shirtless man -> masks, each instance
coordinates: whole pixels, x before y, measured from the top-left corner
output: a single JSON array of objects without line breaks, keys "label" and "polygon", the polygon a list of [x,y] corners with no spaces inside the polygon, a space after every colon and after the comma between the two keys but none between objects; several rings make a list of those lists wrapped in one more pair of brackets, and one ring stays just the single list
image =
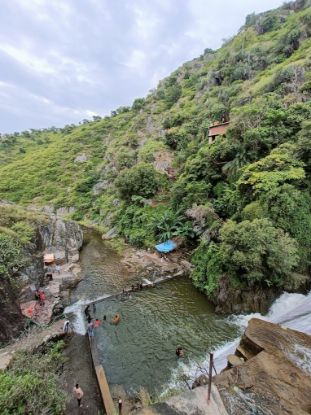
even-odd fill
[{"label": "shirtless man", "polygon": [[82,390],[79,385],[80,384],[76,384],[74,388],[73,389],[73,394],[76,399],[77,399],[78,405],[80,407],[82,407],[81,402],[82,398],[84,394]]}]

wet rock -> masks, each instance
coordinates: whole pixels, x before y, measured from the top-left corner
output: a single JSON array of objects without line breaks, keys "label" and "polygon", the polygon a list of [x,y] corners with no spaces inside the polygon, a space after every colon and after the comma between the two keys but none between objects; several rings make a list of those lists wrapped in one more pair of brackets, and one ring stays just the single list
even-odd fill
[{"label": "wet rock", "polygon": [[109,231],[102,235],[102,239],[105,240],[113,239],[113,238],[117,237],[118,233],[117,234],[117,229],[115,228],[110,229]]},{"label": "wet rock", "polygon": [[53,310],[53,315],[56,316],[61,315],[63,313],[64,309],[64,305],[61,303],[59,302],[55,304]]},{"label": "wet rock", "polygon": [[280,289],[275,287],[269,288],[251,287],[253,288],[243,288],[239,289],[230,287],[229,278],[223,277],[220,281],[218,290],[213,298],[210,299],[215,303],[217,313],[231,314],[232,313],[244,313],[259,312],[263,314],[266,313],[273,302],[281,293]]},{"label": "wet rock", "polygon": [[203,375],[201,375],[196,379],[195,380],[192,385],[192,389],[194,389],[198,387],[203,386],[208,384],[208,378],[207,376],[202,374]]},{"label": "wet rock", "polygon": [[224,401],[231,415],[248,415],[251,406],[254,413],[281,415],[294,415],[308,413],[305,408],[311,408],[311,368],[310,364],[311,354],[311,336],[258,319],[251,319],[235,354],[239,357],[243,351],[244,356],[248,356],[248,360],[244,363],[225,371],[213,378],[214,382],[218,387]]}]

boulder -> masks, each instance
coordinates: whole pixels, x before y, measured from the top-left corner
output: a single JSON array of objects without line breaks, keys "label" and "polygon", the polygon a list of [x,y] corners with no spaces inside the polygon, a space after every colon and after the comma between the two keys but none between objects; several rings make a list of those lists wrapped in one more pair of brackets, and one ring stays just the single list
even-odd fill
[{"label": "boulder", "polygon": [[63,217],[65,217],[73,214],[75,211],[76,210],[75,207],[61,207],[56,210],[56,216]]},{"label": "boulder", "polygon": [[197,387],[203,386],[208,384],[208,377],[205,375],[201,374],[198,378],[196,378],[192,385],[192,389],[195,389]]},{"label": "boulder", "polygon": [[231,415],[249,415],[251,406],[253,413],[280,415],[294,415],[310,413],[311,403],[311,367],[310,363],[311,357],[311,336],[259,319],[251,319],[236,352],[238,358],[242,354],[249,359],[244,362],[224,371],[213,379],[220,392],[225,404]]}]

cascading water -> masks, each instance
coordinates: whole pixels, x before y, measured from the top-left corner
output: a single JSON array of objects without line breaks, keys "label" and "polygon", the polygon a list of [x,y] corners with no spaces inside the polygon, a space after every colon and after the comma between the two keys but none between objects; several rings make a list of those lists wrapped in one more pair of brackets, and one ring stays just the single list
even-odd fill
[{"label": "cascading water", "polygon": [[[230,321],[235,323],[239,327],[242,334],[251,318],[260,318],[278,324],[285,326],[294,330],[300,331],[311,335],[311,290],[308,295],[284,293],[274,302],[266,316],[256,313],[246,315],[242,315],[227,317]],[[171,388],[176,387],[176,384],[180,383],[181,369],[185,377],[192,380],[196,378],[203,373],[207,373],[209,361],[209,355],[202,361],[198,368],[197,362],[191,362],[188,364],[184,364],[177,370],[173,371],[172,378],[170,384]],[[227,356],[235,352],[236,348],[241,338],[237,338],[236,340],[226,343],[214,351],[215,366],[217,371],[222,370],[227,364]],[[311,373],[311,360],[310,352],[305,350],[297,350],[297,354],[292,356],[296,363]]]}]

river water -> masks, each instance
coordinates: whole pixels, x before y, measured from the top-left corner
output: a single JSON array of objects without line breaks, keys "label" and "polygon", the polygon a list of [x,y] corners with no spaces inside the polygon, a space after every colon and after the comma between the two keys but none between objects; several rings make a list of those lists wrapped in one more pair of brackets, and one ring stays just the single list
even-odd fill
[{"label": "river water", "polygon": [[[256,314],[245,316],[226,316],[215,315],[213,307],[202,294],[193,287],[189,279],[180,277],[142,291],[133,293],[131,298],[113,297],[97,303],[95,315],[102,321],[105,314],[108,320],[102,323],[96,333],[100,358],[104,366],[110,384],[122,384],[129,394],[135,394],[142,386],[153,395],[158,396],[170,390],[180,390],[186,387],[185,377],[190,386],[195,378],[208,369],[208,351],[215,351],[217,370],[222,369],[226,364],[226,356],[234,351],[238,342],[238,338],[245,328],[249,319],[253,317],[264,318],[277,323],[281,323],[291,328],[311,333],[311,293],[307,296],[299,294],[283,294],[274,304],[266,317]],[[91,232],[87,237],[88,242],[81,251],[81,261],[83,280],[72,293],[73,304],[65,310],[76,314],[76,330],[82,333],[85,329],[83,309],[88,302],[105,298],[111,294],[118,293],[141,279],[138,275],[128,273],[121,263],[120,258],[96,233]],[[175,355],[176,346],[182,346],[187,354],[184,359],[177,359]],[[110,324],[115,313],[121,314],[121,323],[117,326]]]},{"label": "river water", "polygon": [[[195,289],[188,278],[180,277],[159,284],[155,287],[132,293],[132,299],[108,298],[96,304],[96,315],[101,321],[106,314],[107,322],[102,324],[96,333],[99,354],[110,384],[122,384],[130,395],[144,387],[152,394],[160,394],[170,386],[180,389],[187,386],[176,374],[177,382],[171,385],[172,373],[182,371],[183,366],[195,362],[199,367],[207,352],[215,349],[233,339],[239,334],[239,326],[225,317],[216,315],[213,307],[207,300],[205,296]],[[88,302],[116,293],[120,293],[123,288],[129,288],[134,283],[141,281],[142,275],[129,274],[120,261],[120,257],[95,232],[89,232],[86,236],[87,242],[81,251],[82,281],[72,293],[72,305],[66,311],[76,313],[76,329],[82,333],[85,327],[83,309]],[[174,352],[179,345],[185,349],[185,358],[178,361]],[[115,313],[121,314],[121,323],[117,326],[110,324]]]}]

